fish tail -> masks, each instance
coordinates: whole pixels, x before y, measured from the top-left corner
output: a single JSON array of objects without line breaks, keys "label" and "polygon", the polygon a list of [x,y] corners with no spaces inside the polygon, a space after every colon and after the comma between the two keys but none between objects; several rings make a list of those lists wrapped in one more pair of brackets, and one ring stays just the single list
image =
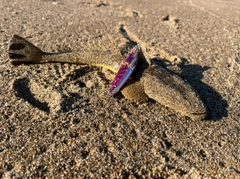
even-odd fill
[{"label": "fish tail", "polygon": [[25,62],[32,63],[37,63],[41,61],[42,57],[42,55],[46,54],[46,53],[42,51],[42,50],[31,43],[24,38],[21,37],[17,35],[13,35],[12,39],[10,43],[8,53],[11,60],[11,63],[15,65],[18,64]]}]

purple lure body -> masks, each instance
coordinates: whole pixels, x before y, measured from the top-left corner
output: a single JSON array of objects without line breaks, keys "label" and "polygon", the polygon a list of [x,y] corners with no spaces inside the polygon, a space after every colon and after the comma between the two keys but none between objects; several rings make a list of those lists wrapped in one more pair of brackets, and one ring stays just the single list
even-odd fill
[{"label": "purple lure body", "polygon": [[125,83],[130,76],[133,72],[138,62],[138,54],[140,50],[140,46],[138,45],[136,45],[128,54],[127,56],[123,62],[120,66],[118,71],[113,81],[110,86],[110,94],[113,95],[117,93]]}]

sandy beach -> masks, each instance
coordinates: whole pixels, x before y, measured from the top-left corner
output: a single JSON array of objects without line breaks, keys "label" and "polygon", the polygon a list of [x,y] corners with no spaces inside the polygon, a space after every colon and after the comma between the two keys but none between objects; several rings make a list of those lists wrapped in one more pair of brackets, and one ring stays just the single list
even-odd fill
[{"label": "sandy beach", "polygon": [[[225,0],[202,1],[194,0],[147,0],[120,1],[108,0],[34,0],[30,1],[24,0],[0,0],[0,136],[0,178],[145,178],[240,178],[240,18],[240,1],[236,0],[229,1]],[[157,62],[164,67],[176,64],[181,70],[181,76],[196,92],[206,107],[207,117],[202,120],[193,120],[153,100],[142,103],[132,102],[119,94],[114,98],[108,94],[109,85],[114,76],[112,72],[103,68],[84,65],[61,63],[28,64],[12,65],[8,53],[9,46],[11,39],[14,34],[22,36],[46,52],[96,51],[92,58],[97,58],[98,52],[106,51],[115,47],[126,47],[130,40],[145,45],[149,59],[164,59]]]}]

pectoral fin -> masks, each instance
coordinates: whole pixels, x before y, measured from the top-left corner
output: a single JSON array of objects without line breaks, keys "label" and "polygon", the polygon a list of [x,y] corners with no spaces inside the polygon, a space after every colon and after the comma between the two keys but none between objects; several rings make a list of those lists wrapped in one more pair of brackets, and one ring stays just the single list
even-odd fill
[{"label": "pectoral fin", "polygon": [[202,119],[206,117],[206,110],[204,104],[196,93],[191,86],[179,77],[175,75],[171,75],[168,71],[160,67],[148,67],[144,72],[143,77],[142,75],[141,81],[144,87],[145,92],[148,96],[161,104],[173,109],[183,114],[183,115],[191,117],[193,119]]},{"label": "pectoral fin", "polygon": [[130,100],[134,101],[135,102],[145,102],[149,99],[145,92],[144,93],[144,88],[141,82],[139,81],[132,80],[128,80],[121,91],[124,96],[125,97]]}]

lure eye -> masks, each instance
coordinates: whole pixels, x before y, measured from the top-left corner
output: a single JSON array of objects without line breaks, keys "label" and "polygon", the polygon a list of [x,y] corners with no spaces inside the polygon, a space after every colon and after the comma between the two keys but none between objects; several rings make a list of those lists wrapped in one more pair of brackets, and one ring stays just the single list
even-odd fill
[{"label": "lure eye", "polygon": [[110,89],[110,93],[111,93],[115,90],[116,86],[112,86]]},{"label": "lure eye", "polygon": [[109,91],[109,95],[112,96],[114,96],[116,92],[115,89],[116,91],[116,86],[112,86]]}]

